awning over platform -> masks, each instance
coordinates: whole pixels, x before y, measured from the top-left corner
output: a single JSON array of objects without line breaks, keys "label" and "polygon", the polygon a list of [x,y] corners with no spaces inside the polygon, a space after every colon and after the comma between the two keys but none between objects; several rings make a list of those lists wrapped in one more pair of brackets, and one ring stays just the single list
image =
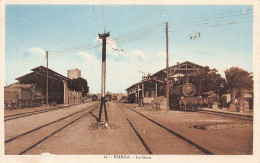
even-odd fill
[{"label": "awning over platform", "polygon": [[[200,70],[204,68],[203,66],[193,63],[189,61],[186,61],[182,63],[176,63],[178,64],[169,67],[169,75],[172,76],[176,74],[189,74]],[[157,72],[152,75],[150,76],[152,77],[156,77],[154,78],[161,79],[163,75],[164,78],[166,75],[166,68],[163,69]]]}]

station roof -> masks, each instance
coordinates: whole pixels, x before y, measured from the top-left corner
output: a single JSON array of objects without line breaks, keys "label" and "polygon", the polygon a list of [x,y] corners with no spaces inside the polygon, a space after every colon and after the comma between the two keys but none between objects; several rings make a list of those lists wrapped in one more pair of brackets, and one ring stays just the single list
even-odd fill
[{"label": "station roof", "polygon": [[[174,72],[173,73],[172,75],[178,73],[191,73],[200,69],[203,69],[204,67],[200,65],[193,63],[189,61],[186,61],[182,63],[179,63],[175,65],[169,67],[170,72]],[[151,78],[146,80],[141,80],[143,81],[134,84],[127,88],[126,90],[128,90],[135,87],[135,86],[144,82],[152,81],[156,81],[161,83],[165,83],[163,81],[155,79],[156,77],[161,75],[166,74],[166,68],[165,68],[161,70],[160,70],[157,72],[151,75]]]},{"label": "station roof", "polygon": [[[16,78],[16,80],[29,80],[35,78],[39,77],[37,76],[45,77],[46,79],[47,73],[47,68],[43,66],[39,66],[30,70],[34,71],[32,72],[27,74],[20,77]],[[50,80],[53,80],[61,82],[65,80],[65,81],[70,80],[70,79],[50,69],[48,69],[48,76]]]},{"label": "station roof", "polygon": [[[189,61],[184,61],[186,62],[179,63],[175,65],[169,67],[170,72],[172,70],[174,70],[174,73],[189,73],[195,71],[199,69],[203,69],[204,67],[202,66]],[[157,72],[151,75],[154,76],[155,76],[161,73],[166,73],[166,68],[165,68],[161,70],[160,70]]]},{"label": "station roof", "polygon": [[[48,75],[51,77],[61,80],[70,80],[70,79],[52,70],[48,68]],[[37,67],[33,69],[32,70],[32,71],[40,73],[46,75],[47,73],[47,68],[43,66],[38,66],[40,67]]]},{"label": "station roof", "polygon": [[152,78],[144,80],[143,80],[139,82],[132,85],[125,90],[128,90],[134,87],[139,84],[141,84],[147,82],[151,82],[156,81],[154,82],[164,83],[162,81]]}]

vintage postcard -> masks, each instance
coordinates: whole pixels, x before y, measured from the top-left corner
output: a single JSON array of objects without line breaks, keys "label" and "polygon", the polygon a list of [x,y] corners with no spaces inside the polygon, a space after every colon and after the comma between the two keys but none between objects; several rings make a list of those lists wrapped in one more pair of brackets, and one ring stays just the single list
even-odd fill
[{"label": "vintage postcard", "polygon": [[114,1],[110,3],[103,1],[1,1],[1,41],[1,96],[1,161],[6,162],[140,162],[207,162],[211,161],[222,162],[259,162],[259,66],[260,61],[259,34],[259,1],[230,1],[221,3],[167,1],[158,2]]}]

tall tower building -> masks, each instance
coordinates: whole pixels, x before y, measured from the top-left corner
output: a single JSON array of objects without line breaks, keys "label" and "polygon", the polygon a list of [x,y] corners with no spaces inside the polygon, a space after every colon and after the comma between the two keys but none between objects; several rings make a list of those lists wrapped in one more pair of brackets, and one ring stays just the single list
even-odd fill
[{"label": "tall tower building", "polygon": [[72,79],[76,79],[81,77],[81,70],[80,70],[76,68],[77,69],[68,70],[68,78]]}]

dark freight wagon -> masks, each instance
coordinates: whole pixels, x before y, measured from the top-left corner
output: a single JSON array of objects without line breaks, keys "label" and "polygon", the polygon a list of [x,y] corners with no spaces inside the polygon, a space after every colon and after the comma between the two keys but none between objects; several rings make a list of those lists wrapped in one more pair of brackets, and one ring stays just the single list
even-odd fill
[{"label": "dark freight wagon", "polygon": [[92,101],[97,101],[98,100],[98,96],[96,95],[92,95]]},{"label": "dark freight wagon", "polygon": [[113,95],[112,100],[117,100],[117,96]]},{"label": "dark freight wagon", "polygon": [[111,94],[107,94],[106,96],[105,94],[105,100],[107,101],[111,101],[112,99],[112,95]]},{"label": "dark freight wagon", "polygon": [[37,89],[35,85],[31,84],[14,84],[12,85],[4,88],[4,100],[5,108],[15,108],[32,107],[41,105],[43,100],[44,100],[44,97],[42,93],[42,89]]}]

